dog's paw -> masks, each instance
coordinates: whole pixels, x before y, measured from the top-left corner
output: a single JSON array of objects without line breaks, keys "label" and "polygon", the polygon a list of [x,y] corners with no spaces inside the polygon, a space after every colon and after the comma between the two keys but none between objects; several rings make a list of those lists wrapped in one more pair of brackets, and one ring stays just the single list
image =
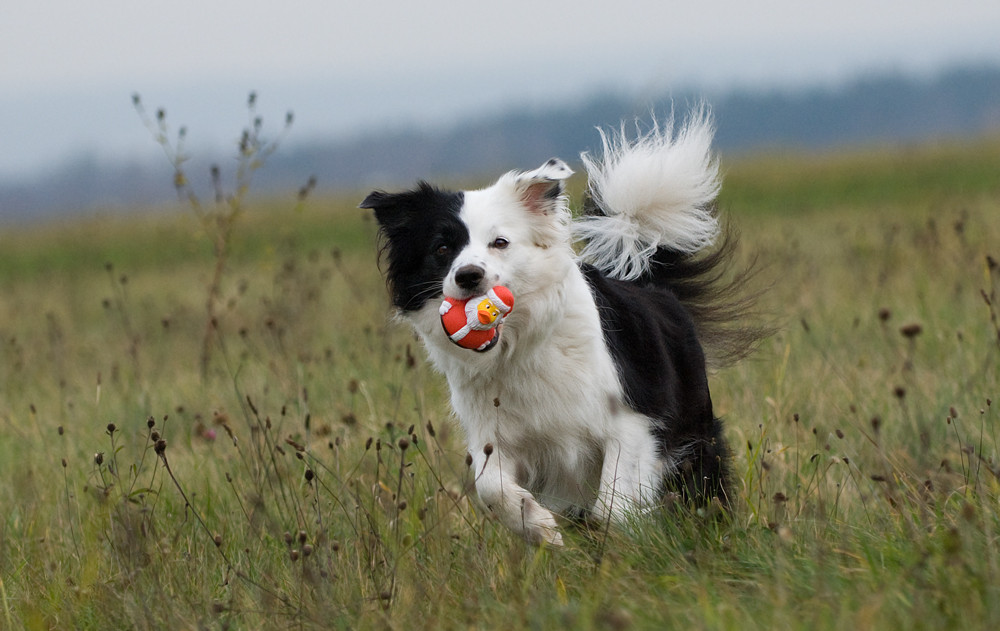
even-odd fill
[{"label": "dog's paw", "polygon": [[563,540],[554,516],[550,511],[544,508],[535,501],[525,499],[522,503],[522,534],[528,542],[537,545],[545,544],[557,547],[563,547]]}]

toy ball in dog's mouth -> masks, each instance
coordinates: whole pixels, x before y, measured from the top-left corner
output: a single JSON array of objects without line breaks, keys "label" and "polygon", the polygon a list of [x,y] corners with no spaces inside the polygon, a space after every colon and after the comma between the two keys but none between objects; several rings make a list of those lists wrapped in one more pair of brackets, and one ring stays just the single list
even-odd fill
[{"label": "toy ball in dog's mouth", "polygon": [[461,347],[481,352],[489,350],[499,342],[501,325],[506,317],[512,311],[514,302],[513,296],[508,288],[498,285],[481,295],[462,300],[449,297],[445,297],[439,310],[443,327],[450,340]]}]

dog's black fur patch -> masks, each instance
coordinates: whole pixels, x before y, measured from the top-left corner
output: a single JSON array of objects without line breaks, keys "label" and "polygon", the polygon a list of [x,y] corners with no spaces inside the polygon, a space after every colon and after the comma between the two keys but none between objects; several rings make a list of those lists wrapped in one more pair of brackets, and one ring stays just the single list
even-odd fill
[{"label": "dog's black fur patch", "polygon": [[394,306],[404,311],[417,311],[429,301],[442,295],[442,282],[457,254],[469,243],[470,237],[466,224],[458,217],[464,202],[464,194],[436,188],[425,182],[420,182],[417,188],[411,191],[391,194],[377,191],[367,196],[359,207],[374,210],[379,227],[381,245],[380,260],[387,260],[386,280]]},{"label": "dog's black fur patch", "polygon": [[677,474],[665,480],[664,491],[679,491],[684,498],[702,503],[716,496],[726,502],[729,452],[723,437],[721,421],[714,415],[706,372],[705,357],[693,320],[685,307],[667,284],[653,284],[648,278],[633,282],[610,279],[591,265],[582,265],[582,270],[592,289],[600,317],[605,340],[620,374],[628,406],[656,421],[654,431],[660,451],[665,456],[679,454]]}]

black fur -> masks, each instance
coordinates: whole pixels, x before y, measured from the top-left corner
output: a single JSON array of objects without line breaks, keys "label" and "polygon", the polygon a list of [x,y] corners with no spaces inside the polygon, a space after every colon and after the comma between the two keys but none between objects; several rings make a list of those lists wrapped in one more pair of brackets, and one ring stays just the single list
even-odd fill
[{"label": "black fur", "polygon": [[[381,245],[380,258],[388,261],[385,277],[394,306],[404,311],[415,311],[442,294],[442,281],[457,254],[470,240],[468,229],[458,216],[464,202],[464,193],[441,190],[421,181],[416,190],[393,194],[375,191],[367,196],[359,207],[374,210],[379,227]],[[414,216],[420,216],[422,220],[414,221]]]},{"label": "black fur", "polygon": [[677,475],[665,481],[664,491],[679,491],[685,499],[703,502],[713,497],[726,501],[727,494],[729,452],[722,434],[722,423],[714,414],[707,380],[705,358],[691,315],[668,284],[654,284],[651,279],[627,282],[608,278],[593,266],[583,265],[582,270],[590,285],[599,311],[604,337],[620,374],[628,406],[658,421],[654,429],[661,454],[681,454]]}]

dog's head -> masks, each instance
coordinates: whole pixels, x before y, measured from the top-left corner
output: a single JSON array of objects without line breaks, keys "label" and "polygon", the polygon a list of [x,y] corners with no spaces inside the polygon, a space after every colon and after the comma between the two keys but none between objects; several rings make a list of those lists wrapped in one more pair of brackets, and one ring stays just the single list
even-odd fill
[{"label": "dog's head", "polygon": [[518,301],[524,295],[541,290],[562,276],[571,255],[569,231],[569,213],[564,195],[564,182],[573,172],[564,162],[553,158],[532,172],[508,172],[490,187],[474,191],[456,192],[442,190],[423,182],[414,190],[400,193],[372,192],[359,206],[373,210],[379,226],[383,257],[387,264],[385,275],[394,305],[404,313],[418,311],[430,304],[435,308],[443,295],[459,299],[481,294],[494,285],[507,285]]}]

